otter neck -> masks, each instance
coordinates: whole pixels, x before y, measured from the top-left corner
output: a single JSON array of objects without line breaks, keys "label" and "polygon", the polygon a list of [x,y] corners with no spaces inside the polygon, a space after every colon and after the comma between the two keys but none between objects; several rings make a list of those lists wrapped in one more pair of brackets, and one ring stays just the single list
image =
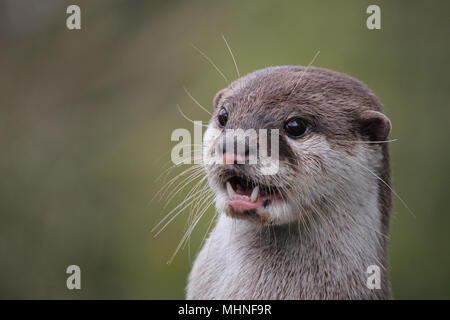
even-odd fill
[{"label": "otter neck", "polygon": [[[219,235],[222,252],[225,256],[225,263],[229,262],[234,268],[233,272],[225,271],[231,284],[240,282],[242,273],[251,274],[254,279],[244,283],[251,283],[251,289],[245,289],[242,298],[273,298],[277,299],[290,298],[336,298],[389,298],[389,286],[386,269],[386,256],[381,228],[381,215],[378,204],[377,192],[372,192],[350,200],[338,207],[322,205],[320,209],[308,213],[312,218],[287,225],[275,226],[259,226],[243,220],[233,220],[222,214],[210,240]],[[377,265],[381,272],[381,289],[369,289],[366,284],[368,276],[367,267]],[[258,297],[251,296],[252,292],[266,292],[268,296]],[[271,292],[283,292],[284,297],[270,296]],[[284,290],[279,290],[282,284]]]}]

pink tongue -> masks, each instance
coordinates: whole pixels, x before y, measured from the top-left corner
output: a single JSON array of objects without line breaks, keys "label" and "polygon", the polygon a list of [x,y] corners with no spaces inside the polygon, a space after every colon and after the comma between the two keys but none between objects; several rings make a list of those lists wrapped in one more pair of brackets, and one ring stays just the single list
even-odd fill
[{"label": "pink tongue", "polygon": [[230,199],[228,203],[234,210],[241,211],[252,209],[254,209],[262,207],[262,200],[261,202],[259,198],[256,203],[253,203],[249,201],[251,200],[239,199]]}]

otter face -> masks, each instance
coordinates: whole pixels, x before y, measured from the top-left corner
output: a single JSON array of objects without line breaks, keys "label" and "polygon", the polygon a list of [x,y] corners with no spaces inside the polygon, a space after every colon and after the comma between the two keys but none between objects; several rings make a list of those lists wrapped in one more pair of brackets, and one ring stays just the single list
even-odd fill
[{"label": "otter face", "polygon": [[[378,190],[366,190],[369,184],[376,187],[376,183],[367,184],[367,180],[373,179],[380,165],[380,146],[376,143],[360,143],[386,140],[390,130],[390,122],[380,111],[381,107],[375,97],[363,84],[345,75],[319,68],[287,67],[275,67],[257,71],[237,80],[227,88],[219,92],[214,99],[214,113],[204,137],[203,158],[209,184],[215,193],[217,209],[233,218],[244,219],[261,224],[284,224],[308,219],[315,212],[323,212],[322,206],[344,206],[347,201],[354,201],[355,188],[364,188],[366,192],[374,192]],[[240,132],[232,137],[231,147],[225,142],[231,129]],[[267,146],[267,153],[277,153],[264,158],[261,146]],[[270,172],[266,171],[267,162],[277,169]],[[242,132],[252,132],[254,135],[242,135]],[[217,163],[218,157],[224,161]],[[275,140],[268,139],[275,135]],[[265,129],[267,137],[262,134]],[[221,151],[217,158],[217,150]]]}]

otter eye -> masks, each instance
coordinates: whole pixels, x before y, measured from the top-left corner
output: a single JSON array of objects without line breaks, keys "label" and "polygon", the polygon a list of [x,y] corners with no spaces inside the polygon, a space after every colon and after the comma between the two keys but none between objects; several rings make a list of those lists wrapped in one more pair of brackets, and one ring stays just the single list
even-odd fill
[{"label": "otter eye", "polygon": [[224,127],[226,124],[228,119],[228,115],[227,111],[223,108],[221,108],[218,114],[218,117],[217,117],[220,127]]},{"label": "otter eye", "polygon": [[308,125],[306,121],[300,118],[292,118],[285,123],[285,130],[288,135],[292,138],[299,138],[305,135],[308,131]]}]

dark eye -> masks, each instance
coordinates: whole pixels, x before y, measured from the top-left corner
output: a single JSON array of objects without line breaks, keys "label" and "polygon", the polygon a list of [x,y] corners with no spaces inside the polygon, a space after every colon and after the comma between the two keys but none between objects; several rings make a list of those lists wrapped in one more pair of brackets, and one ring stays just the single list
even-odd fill
[{"label": "dark eye", "polygon": [[293,118],[289,120],[288,120],[285,125],[285,130],[288,135],[292,138],[299,138],[305,135],[308,131],[308,123],[304,120],[300,118]]},{"label": "dark eye", "polygon": [[220,127],[224,127],[226,124],[228,119],[228,115],[227,111],[223,108],[221,108],[218,114],[218,120]]}]

